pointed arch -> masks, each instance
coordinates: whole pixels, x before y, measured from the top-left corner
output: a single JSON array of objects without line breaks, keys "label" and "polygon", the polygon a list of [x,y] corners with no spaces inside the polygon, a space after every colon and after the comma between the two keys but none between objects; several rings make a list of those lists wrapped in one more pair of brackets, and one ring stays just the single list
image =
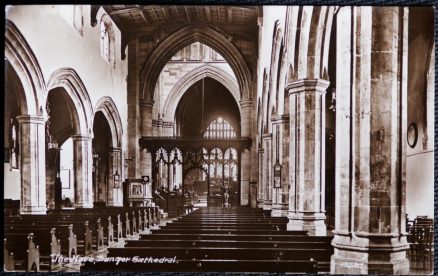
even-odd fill
[{"label": "pointed arch", "polygon": [[115,35],[112,21],[109,15],[105,14],[104,13],[101,17],[100,22],[100,52],[102,57],[108,62],[112,65],[115,65]]},{"label": "pointed arch", "polygon": [[241,96],[240,99],[251,99],[250,86],[251,88],[251,73],[246,62],[243,57],[234,45],[226,38],[221,34],[213,29],[208,27],[196,26],[191,25],[182,28],[168,37],[158,45],[144,64],[141,73],[141,91],[140,98],[151,101],[155,90],[155,85],[162,69],[170,58],[180,49],[195,42],[199,42],[204,44],[221,54],[231,67],[237,79]]},{"label": "pointed arch", "polygon": [[261,114],[263,119],[266,118],[267,111],[268,107],[268,88],[269,82],[267,73],[267,69],[265,67],[263,75],[262,98],[262,107]]},{"label": "pointed arch", "polygon": [[92,136],[93,113],[94,114],[90,99],[85,87],[82,81],[78,75],[73,69],[69,68],[62,68],[57,70],[53,73],[49,79],[47,87],[48,91],[58,87],[62,87],[67,93],[72,101],[75,108],[76,114],[76,118],[75,127],[78,132],[77,134]]},{"label": "pointed arch", "polygon": [[102,112],[105,117],[106,118],[111,130],[112,140],[112,148],[120,148],[122,143],[122,138],[123,130],[121,118],[119,114],[118,110],[114,102],[110,97],[104,96],[98,100],[94,114],[98,112]]},{"label": "pointed arch", "polygon": [[216,80],[223,85],[230,91],[239,107],[240,97],[239,88],[235,78],[223,70],[217,67],[210,65],[206,64],[198,67],[187,73],[182,77],[178,81],[173,87],[169,93],[168,97],[166,99],[163,109],[163,113],[168,121],[173,121],[177,107],[177,104],[183,96],[186,91],[194,84],[198,81],[206,77],[209,77]]},{"label": "pointed arch", "polygon": [[306,78],[315,79],[327,79],[328,59],[331,29],[334,13],[334,7],[313,7],[307,6],[300,9],[298,16],[297,28],[295,29],[296,34],[291,36],[296,40],[293,59],[293,67],[294,72],[289,72],[289,76],[290,80],[295,79],[302,79]]},{"label": "pointed arch", "polygon": [[32,50],[21,33],[13,22],[9,20],[6,20],[5,41],[5,57],[17,73],[23,87],[24,95],[19,96],[22,101],[20,106],[22,115],[32,115],[45,116],[45,108],[42,108],[45,104],[46,87],[42,72],[38,62]]}]

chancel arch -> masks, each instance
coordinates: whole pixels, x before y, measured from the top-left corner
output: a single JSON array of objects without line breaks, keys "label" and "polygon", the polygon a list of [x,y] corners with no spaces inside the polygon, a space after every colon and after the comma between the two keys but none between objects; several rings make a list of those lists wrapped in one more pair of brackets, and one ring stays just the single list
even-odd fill
[{"label": "chancel arch", "polygon": [[142,89],[141,98],[151,100],[153,97],[153,92],[155,88],[155,84],[162,69],[168,60],[180,49],[194,42],[198,41],[210,47],[222,55],[232,68],[237,79],[242,99],[250,99],[250,90],[251,74],[246,62],[236,48],[221,34],[210,28],[203,28],[195,26],[191,26],[190,28],[186,27],[182,28],[164,40],[154,51],[144,65],[141,75],[142,82],[141,89]]}]

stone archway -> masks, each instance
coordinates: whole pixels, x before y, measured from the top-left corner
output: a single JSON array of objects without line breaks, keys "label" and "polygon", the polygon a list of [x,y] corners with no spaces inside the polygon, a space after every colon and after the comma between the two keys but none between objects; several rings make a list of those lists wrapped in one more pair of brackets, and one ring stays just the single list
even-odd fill
[{"label": "stone archway", "polygon": [[121,118],[119,114],[118,110],[113,100],[109,97],[101,97],[96,104],[95,113],[101,111],[105,116],[109,124],[111,129],[112,141],[112,147],[117,148],[121,148],[123,130]]},{"label": "stone archway", "polygon": [[46,94],[46,88],[44,78],[38,62],[33,52],[20,32],[13,22],[6,20],[5,41],[5,57],[17,73],[23,87],[24,95],[19,96],[23,101],[21,107],[21,111],[22,115],[44,116],[44,97]]},{"label": "stone archway", "polygon": [[181,28],[175,33],[171,35],[158,45],[144,65],[141,73],[140,98],[148,101],[152,101],[156,83],[158,79],[160,72],[172,55],[185,46],[189,45],[194,42],[200,42],[210,47],[222,55],[231,67],[236,77],[241,94],[241,99],[250,99],[250,89],[252,80],[250,71],[245,60],[235,46],[221,34],[209,27],[191,26]]},{"label": "stone archway", "polygon": [[[253,82],[252,73],[246,61],[234,44],[223,35],[210,27],[194,25],[190,25],[182,28],[173,34],[164,39],[153,51],[143,65],[140,75],[139,99],[139,111],[141,115],[141,123],[139,131],[141,136],[152,136],[152,130],[151,124],[152,116],[152,110],[155,88],[159,75],[167,62],[176,52],[182,48],[195,42],[199,42],[208,46],[220,54],[228,63],[232,69],[236,77],[240,93],[241,129],[241,136],[252,138],[252,132],[253,121],[252,112],[252,94]],[[247,205],[251,165],[251,160],[249,151],[242,152],[242,168],[244,168],[241,172],[241,204]],[[150,158],[150,153],[143,151],[140,155],[140,167],[145,168],[140,174],[151,175]]]},{"label": "stone archway", "polygon": [[46,183],[44,166],[45,162],[45,140],[44,136],[45,122],[44,99],[46,92],[46,88],[44,78],[38,62],[32,50],[14,23],[6,19],[5,42],[5,57],[17,75],[23,89],[18,94],[19,101],[20,115],[16,118],[19,124],[19,128],[18,132],[21,138],[19,142],[20,170],[20,185],[21,189],[20,202],[20,214],[45,214],[46,210],[46,191],[45,187]]},{"label": "stone archway", "polygon": [[[123,180],[122,159],[122,122],[116,106],[112,99],[108,97],[102,97],[97,101],[94,117],[93,127],[99,127],[96,125],[96,120],[99,116],[100,121],[105,120],[109,128],[111,138],[110,139],[110,144],[105,153],[106,167],[108,172],[106,178],[107,187],[105,187],[106,194],[105,198],[106,206],[123,206],[123,194],[120,186],[114,184],[114,174],[119,174]],[[93,181],[94,186],[98,184],[97,177],[98,170],[96,168],[94,172],[96,174]],[[99,167],[99,159],[95,160],[93,157],[93,162],[95,167]],[[98,132],[93,134],[97,136]],[[93,148],[95,145],[93,141]]]},{"label": "stone archway", "polygon": [[[82,81],[76,72],[70,68],[62,68],[55,71],[49,79],[47,87],[49,92],[57,88],[62,88],[65,93],[72,108],[73,116],[74,133],[70,136],[73,140],[73,176],[74,187],[75,207],[82,208],[92,208],[92,147],[91,143],[92,135],[92,121],[94,113],[88,93]],[[49,194],[49,202],[51,196]]]},{"label": "stone archway", "polygon": [[179,102],[186,91],[194,84],[198,81],[205,77],[209,77],[216,80],[222,84],[230,91],[238,105],[240,100],[240,95],[238,86],[234,78],[229,74],[223,70],[217,67],[210,65],[203,65],[189,72],[180,79],[178,81],[172,89],[169,94],[166,100],[164,105],[163,112],[167,120],[172,121],[174,120],[176,110]]}]

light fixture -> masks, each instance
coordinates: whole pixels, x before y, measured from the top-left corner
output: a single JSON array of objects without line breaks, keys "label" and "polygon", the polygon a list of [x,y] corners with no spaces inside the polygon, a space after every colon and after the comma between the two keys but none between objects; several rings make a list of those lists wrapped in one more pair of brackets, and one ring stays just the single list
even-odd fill
[{"label": "light fixture", "polygon": [[116,171],[113,177],[114,177],[114,188],[118,189],[119,187],[120,189],[120,176],[117,170]]},{"label": "light fixture", "polygon": [[135,156],[134,156],[130,158],[125,158],[124,161],[124,167],[127,168],[128,168],[128,162],[132,162],[135,161]]},{"label": "light fixture", "polygon": [[50,109],[49,104],[48,102],[46,107],[47,115],[46,129],[47,141],[47,147],[49,150],[52,149],[58,149],[59,146],[57,142],[53,142],[52,139],[52,135],[50,135]]},{"label": "light fixture", "polygon": [[336,110],[336,92],[335,88],[333,88],[332,93],[331,106],[330,104],[329,110],[332,110],[334,113]]}]

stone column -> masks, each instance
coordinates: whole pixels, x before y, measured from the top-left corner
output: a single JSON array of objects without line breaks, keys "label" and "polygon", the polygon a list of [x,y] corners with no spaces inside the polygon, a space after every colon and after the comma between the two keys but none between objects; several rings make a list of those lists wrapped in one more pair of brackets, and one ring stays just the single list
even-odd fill
[{"label": "stone column", "polygon": [[[241,205],[246,205],[250,202],[248,201],[249,195],[249,185],[251,169],[251,163],[250,150],[246,149],[241,152],[241,181],[240,185],[241,189],[240,201]],[[240,100],[241,114],[241,137],[251,137],[252,131],[251,133],[252,117],[252,100]]]},{"label": "stone column", "polygon": [[[273,145],[275,149],[273,158],[272,162],[272,166],[276,163],[278,155],[278,160],[282,167],[281,172],[281,188],[273,188],[272,209],[271,216],[276,217],[286,217],[288,213],[289,201],[289,131],[289,116],[287,115],[275,116],[277,117],[272,118],[274,139],[273,140]],[[278,136],[278,142],[277,139],[277,134]]]},{"label": "stone column", "polygon": [[258,170],[259,168],[258,175],[258,182],[257,195],[258,193],[257,202],[257,207],[262,209],[264,204],[264,197],[265,199],[264,192],[265,190],[263,178],[264,160],[264,150],[261,146],[258,150]]},{"label": "stone column", "polygon": [[405,194],[406,152],[407,58],[408,8],[392,7],[342,7],[338,14],[337,27],[338,31],[337,44],[337,63],[336,154],[336,229],[333,241],[334,251],[331,262],[331,273],[342,274],[409,274],[409,263],[406,257],[406,252],[409,248],[405,231]]},{"label": "stone column", "polygon": [[138,39],[130,39],[128,46],[128,53],[127,58],[128,66],[127,87],[127,127],[126,131],[127,137],[127,150],[125,159],[135,159],[127,163],[126,175],[125,178],[134,178],[138,176],[140,155],[139,145],[140,129],[139,101],[141,92],[140,83],[140,76],[139,69],[141,65],[140,54],[140,43]]},{"label": "stone column", "polygon": [[[153,105],[154,103],[149,101],[141,100],[139,104],[140,114],[140,136],[152,136],[152,129]],[[144,149],[140,153],[140,160],[139,175],[136,176],[139,177],[142,175],[148,175],[152,178],[152,164],[151,153]]]},{"label": "stone column", "polygon": [[107,206],[123,206],[122,181],[121,179],[120,183],[120,187],[115,189],[114,184],[114,175],[116,172],[122,177],[121,169],[122,170],[121,164],[121,160],[122,152],[121,148],[111,148],[109,152],[109,166],[108,177],[107,184],[108,182],[107,192],[108,190],[107,199]]},{"label": "stone column", "polygon": [[72,135],[73,145],[73,164],[74,178],[75,200],[75,208],[93,208],[92,175],[92,141],[91,137],[83,135]]},{"label": "stone column", "polygon": [[325,196],[325,125],[325,95],[329,82],[321,79],[301,79],[288,84],[290,112],[290,191],[289,210],[288,214],[289,222],[287,226],[287,230],[307,230],[310,235],[326,235],[325,214],[324,198]]},{"label": "stone column", "polygon": [[46,190],[45,159],[45,122],[43,117],[26,115],[16,117],[19,124],[19,137],[21,184],[20,214],[46,214]]},{"label": "stone column", "polygon": [[263,145],[264,151],[263,155],[264,157],[263,166],[262,171],[263,169],[263,179],[264,195],[263,210],[271,210],[272,208],[272,177],[271,173],[272,163],[272,153],[271,146],[272,138],[272,134],[264,134],[263,137]]}]

